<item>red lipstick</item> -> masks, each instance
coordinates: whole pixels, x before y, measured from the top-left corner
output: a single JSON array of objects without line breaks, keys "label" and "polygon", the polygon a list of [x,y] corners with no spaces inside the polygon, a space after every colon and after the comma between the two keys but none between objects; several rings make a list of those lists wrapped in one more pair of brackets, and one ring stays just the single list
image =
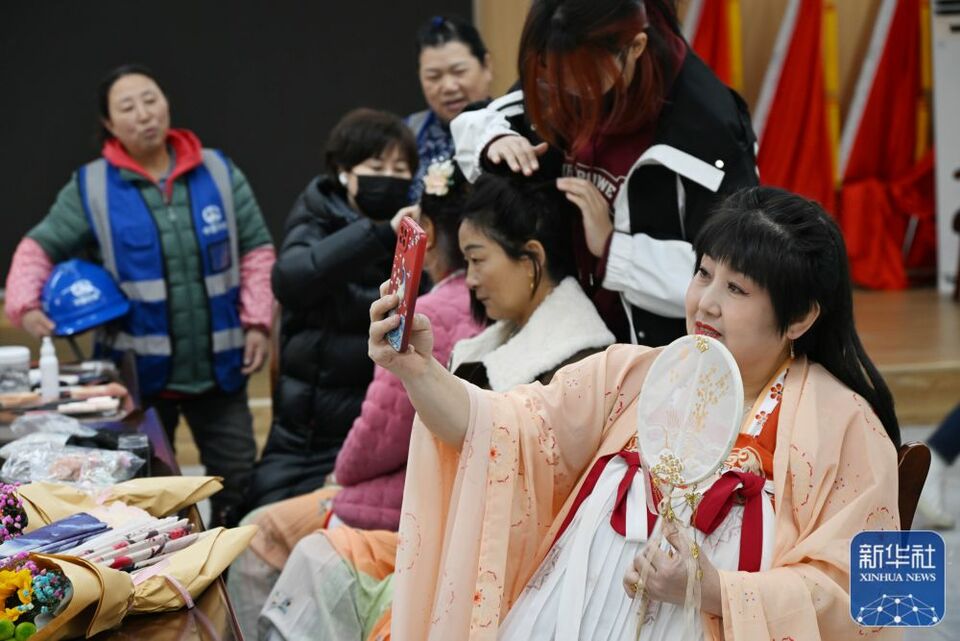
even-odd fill
[{"label": "red lipstick", "polygon": [[695,324],[695,334],[708,336],[717,339],[719,339],[722,335],[717,329],[708,324],[697,321]]}]

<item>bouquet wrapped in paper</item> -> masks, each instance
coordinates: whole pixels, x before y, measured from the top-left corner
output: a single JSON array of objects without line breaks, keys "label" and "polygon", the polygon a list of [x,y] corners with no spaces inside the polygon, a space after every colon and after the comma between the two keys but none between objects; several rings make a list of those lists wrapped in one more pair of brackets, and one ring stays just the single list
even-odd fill
[{"label": "bouquet wrapped in paper", "polygon": [[27,531],[80,512],[88,512],[106,504],[117,501],[126,505],[140,508],[156,517],[164,517],[206,499],[223,488],[220,477],[196,477],[174,476],[133,479],[116,485],[97,495],[92,495],[72,486],[46,482],[38,482],[20,486],[18,491],[28,518]]},{"label": "bouquet wrapped in paper", "polygon": [[29,558],[60,573],[68,579],[71,593],[59,609],[32,638],[38,641],[47,641],[90,636],[117,626],[127,614],[162,612],[193,606],[193,602],[230,564],[248,545],[256,530],[255,525],[233,529],[216,528],[206,532],[193,532],[176,517],[163,518],[213,494],[221,488],[219,479],[211,477],[170,477],[133,480],[113,487],[95,497],[68,486],[46,483],[35,483],[17,488],[28,520],[24,532],[34,533],[43,526],[83,514],[88,514],[109,524],[111,529],[78,542],[62,554],[31,554]]}]

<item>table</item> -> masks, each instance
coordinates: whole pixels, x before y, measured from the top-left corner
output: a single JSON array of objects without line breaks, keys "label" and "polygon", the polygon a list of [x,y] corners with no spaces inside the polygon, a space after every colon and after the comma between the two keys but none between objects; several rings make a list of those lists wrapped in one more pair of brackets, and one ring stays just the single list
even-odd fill
[{"label": "table", "polygon": [[[196,601],[194,610],[181,610],[159,614],[131,615],[125,618],[121,626],[117,629],[101,633],[92,638],[98,641],[137,641],[145,639],[155,641],[243,641],[243,636],[227,593],[224,581],[221,577],[216,579]],[[121,431],[137,431],[147,435],[152,447],[151,476],[161,476],[182,475],[173,450],[155,410],[135,410],[123,420],[104,423],[97,428]],[[198,510],[193,506],[184,511],[183,516],[190,519],[198,530],[203,528]]]}]

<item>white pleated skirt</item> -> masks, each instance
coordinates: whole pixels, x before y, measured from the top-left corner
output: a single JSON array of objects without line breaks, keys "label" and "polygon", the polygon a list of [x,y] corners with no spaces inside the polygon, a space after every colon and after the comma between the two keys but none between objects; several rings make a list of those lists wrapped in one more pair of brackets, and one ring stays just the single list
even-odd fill
[{"label": "white pleated skirt", "polygon": [[[623,587],[623,578],[647,540],[647,518],[644,480],[642,471],[636,475],[628,492],[626,537],[619,535],[610,524],[618,487],[627,469],[626,461],[615,456],[607,464],[591,495],[582,503],[569,526],[547,555],[502,623],[498,636],[498,641],[636,641],[640,600],[629,598]],[[694,531],[696,542],[719,570],[736,570],[738,566],[743,507],[735,505],[721,525],[709,537]],[[646,613],[640,639],[645,641],[678,640],[685,621],[683,606],[651,601]],[[770,495],[763,491],[763,547],[761,570],[769,567],[774,541],[774,514]],[[673,509],[682,522],[689,522],[690,508],[686,501],[678,500]],[[689,641],[698,641],[704,637],[700,617],[696,616],[693,630],[688,631]],[[652,538],[657,539],[661,523],[658,519]]]}]

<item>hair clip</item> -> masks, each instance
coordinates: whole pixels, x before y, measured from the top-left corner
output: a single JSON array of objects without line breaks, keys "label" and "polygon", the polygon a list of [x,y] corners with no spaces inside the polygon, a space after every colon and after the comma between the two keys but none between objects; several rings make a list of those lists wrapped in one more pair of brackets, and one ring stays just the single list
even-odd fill
[{"label": "hair clip", "polygon": [[423,178],[424,189],[424,193],[429,195],[441,197],[446,196],[453,185],[455,169],[452,160],[448,159],[435,161],[430,164]]},{"label": "hair clip", "polygon": [[434,16],[431,21],[431,27],[434,29],[439,29],[443,27],[446,23],[446,19],[442,16]]}]

